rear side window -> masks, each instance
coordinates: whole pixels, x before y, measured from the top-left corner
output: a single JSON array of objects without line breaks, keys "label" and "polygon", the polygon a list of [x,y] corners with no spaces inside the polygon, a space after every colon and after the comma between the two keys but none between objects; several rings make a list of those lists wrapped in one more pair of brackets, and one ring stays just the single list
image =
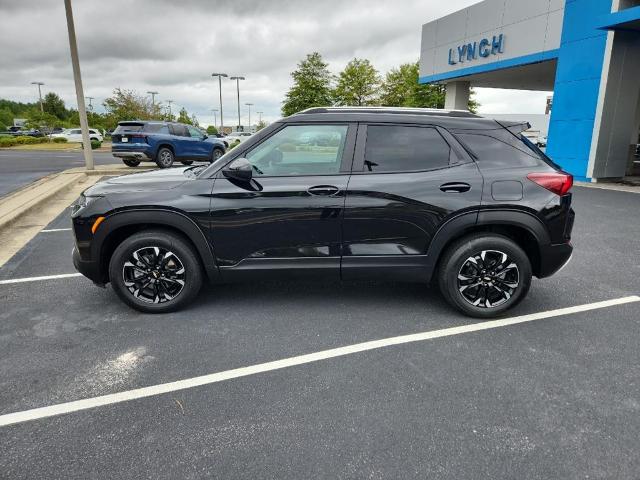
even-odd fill
[{"label": "rear side window", "polygon": [[128,124],[118,125],[114,132],[112,133],[117,134],[128,132],[138,132],[142,130],[145,124],[141,124],[137,123],[139,124]]},{"label": "rear side window", "polygon": [[435,128],[428,127],[371,125],[367,127],[367,137],[365,149],[364,171],[373,173],[418,171],[441,168],[449,166],[450,148],[444,139]]},{"label": "rear side window", "polygon": [[494,130],[467,131],[467,132],[455,134],[476,156],[480,164],[485,167],[493,168],[535,166],[540,164],[540,156],[535,153],[523,140],[515,136],[505,129],[497,129]]},{"label": "rear side window", "polygon": [[171,125],[172,134],[174,135],[186,137],[190,137],[190,136],[186,127],[187,126],[181,125]]},{"label": "rear side window", "polygon": [[156,123],[150,123],[145,125],[143,130],[144,132],[153,133],[157,133],[168,134],[169,132],[167,125]]}]

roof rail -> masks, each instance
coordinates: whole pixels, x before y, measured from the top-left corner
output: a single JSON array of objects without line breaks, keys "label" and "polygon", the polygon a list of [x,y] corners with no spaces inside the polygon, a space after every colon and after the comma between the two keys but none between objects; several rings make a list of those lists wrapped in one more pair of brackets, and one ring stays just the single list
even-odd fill
[{"label": "roof rail", "polygon": [[314,107],[298,112],[298,114],[333,113],[370,113],[416,115],[439,116],[480,118],[479,116],[467,110],[440,109],[428,108],[398,107],[392,107],[370,106],[366,107],[354,106],[347,106],[343,107]]}]

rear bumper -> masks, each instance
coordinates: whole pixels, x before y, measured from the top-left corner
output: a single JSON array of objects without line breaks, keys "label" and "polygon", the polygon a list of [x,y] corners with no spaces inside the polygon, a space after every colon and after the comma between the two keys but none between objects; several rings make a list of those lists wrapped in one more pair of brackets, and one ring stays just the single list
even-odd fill
[{"label": "rear bumper", "polygon": [[91,280],[95,283],[99,285],[105,285],[101,280],[100,275],[99,266],[98,262],[82,260],[79,253],[78,249],[74,246],[72,253],[72,258],[74,266],[78,272]]},{"label": "rear bumper", "polygon": [[112,155],[115,157],[128,159],[147,160],[151,160],[151,157],[149,153],[142,151],[112,151]]},{"label": "rear bumper", "polygon": [[548,277],[556,273],[564,267],[570,261],[574,247],[569,243],[565,243],[561,244],[549,245],[540,248],[540,267],[538,277],[541,278]]}]

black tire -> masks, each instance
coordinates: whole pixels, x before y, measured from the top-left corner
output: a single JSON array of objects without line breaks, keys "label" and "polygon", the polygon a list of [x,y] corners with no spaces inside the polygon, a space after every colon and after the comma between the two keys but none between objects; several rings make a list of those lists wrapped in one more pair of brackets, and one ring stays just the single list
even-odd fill
[{"label": "black tire", "polygon": [[202,265],[197,254],[191,245],[179,235],[163,230],[146,230],[130,236],[117,246],[109,262],[109,277],[113,289],[124,303],[137,310],[147,313],[163,313],[177,310],[187,305],[197,296],[203,281]]},{"label": "black tire", "polygon": [[122,160],[124,164],[130,167],[137,167],[141,162],[140,160],[136,159],[132,159],[124,158]]},{"label": "black tire", "polygon": [[184,165],[191,165],[193,164],[193,160],[183,160],[179,162],[183,164]]},{"label": "black tire", "polygon": [[172,150],[166,147],[161,147],[158,152],[155,161],[157,165],[161,168],[169,168],[173,165],[175,158]]},{"label": "black tire", "polygon": [[457,241],[448,248],[441,259],[438,274],[439,287],[446,301],[466,315],[479,318],[489,318],[497,316],[518,304],[526,295],[530,287],[532,275],[531,263],[525,252],[513,241],[507,237],[494,234],[472,234]]},{"label": "black tire", "polygon": [[217,160],[225,154],[225,151],[222,149],[217,147],[213,149],[210,162],[211,163],[215,162]]}]

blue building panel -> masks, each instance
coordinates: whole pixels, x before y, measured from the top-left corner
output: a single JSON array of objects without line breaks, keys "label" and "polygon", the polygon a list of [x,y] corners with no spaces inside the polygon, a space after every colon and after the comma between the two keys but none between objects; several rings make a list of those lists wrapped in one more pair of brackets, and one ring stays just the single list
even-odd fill
[{"label": "blue building panel", "polygon": [[556,84],[563,82],[567,82],[586,79],[600,79],[602,71],[603,59],[603,55],[606,44],[606,32],[602,32],[600,35],[566,43],[562,43],[560,49],[560,56],[556,73]]},{"label": "blue building panel", "polygon": [[593,78],[569,82],[556,83],[554,94],[551,122],[556,119],[568,121],[594,119],[597,106],[599,90],[600,78]]}]

